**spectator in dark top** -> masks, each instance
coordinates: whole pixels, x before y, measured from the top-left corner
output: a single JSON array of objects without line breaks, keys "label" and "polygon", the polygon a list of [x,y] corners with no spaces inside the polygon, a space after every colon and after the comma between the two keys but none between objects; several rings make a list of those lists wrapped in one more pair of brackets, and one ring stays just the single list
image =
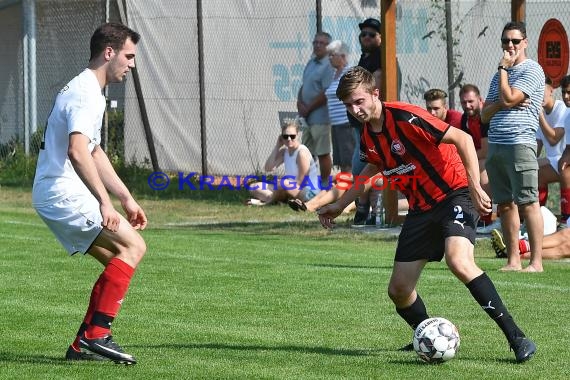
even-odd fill
[{"label": "spectator in dark top", "polygon": [[[382,81],[381,54],[381,43],[382,41],[380,31],[381,24],[379,20],[370,17],[359,24],[360,31],[359,40],[362,51],[358,66],[365,68],[373,74],[377,88],[380,90]],[[356,201],[357,207],[353,223],[354,226],[371,225],[376,225],[377,204],[380,191],[372,189],[363,193]],[[355,117],[348,113],[348,118],[351,125],[354,129],[355,139],[356,142],[352,162],[352,172],[355,176],[359,174],[365,166],[364,162],[360,161],[359,155],[360,147],[360,133],[362,125]]]},{"label": "spectator in dark top", "polygon": [[[460,101],[463,112],[461,119],[461,129],[471,135],[475,146],[479,162],[480,178],[480,182],[482,187],[489,196],[491,196],[491,192],[485,164],[488,146],[488,124],[481,123],[481,112],[484,103],[478,87],[473,84],[465,84],[460,89],[459,93]],[[487,234],[493,229],[500,228],[500,219],[492,220],[492,213],[481,216],[477,232]]]}]

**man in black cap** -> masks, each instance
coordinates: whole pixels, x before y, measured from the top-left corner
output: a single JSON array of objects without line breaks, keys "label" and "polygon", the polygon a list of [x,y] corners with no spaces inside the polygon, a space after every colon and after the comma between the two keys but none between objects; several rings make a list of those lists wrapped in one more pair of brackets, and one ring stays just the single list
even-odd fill
[{"label": "man in black cap", "polygon": [[[359,40],[362,52],[358,65],[368,70],[373,74],[377,88],[380,90],[382,82],[381,53],[381,41],[380,28],[381,24],[379,20],[373,18],[369,18],[358,24],[361,31],[359,35]],[[382,210],[377,210],[377,202],[381,191],[373,189],[362,194],[357,200],[357,208],[353,222],[353,226],[376,225],[376,213]],[[359,175],[365,164],[359,159],[360,131],[363,125],[354,117],[348,112],[348,119],[355,132],[356,145],[352,160],[352,173],[354,176]]]}]

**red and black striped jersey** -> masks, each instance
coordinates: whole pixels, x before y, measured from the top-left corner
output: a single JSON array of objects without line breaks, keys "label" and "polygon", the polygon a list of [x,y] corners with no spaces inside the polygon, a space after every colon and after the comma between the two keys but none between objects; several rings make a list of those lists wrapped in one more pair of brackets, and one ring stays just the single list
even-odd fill
[{"label": "red and black striped jersey", "polygon": [[439,143],[450,126],[418,106],[399,102],[382,102],[384,119],[382,131],[378,133],[371,131],[370,126],[367,122],[361,133],[361,141],[360,160],[377,165],[380,173],[390,181],[389,187],[400,191],[407,197],[411,213],[429,210],[437,203],[441,202],[446,196],[455,190],[468,187],[466,171],[454,144]]}]

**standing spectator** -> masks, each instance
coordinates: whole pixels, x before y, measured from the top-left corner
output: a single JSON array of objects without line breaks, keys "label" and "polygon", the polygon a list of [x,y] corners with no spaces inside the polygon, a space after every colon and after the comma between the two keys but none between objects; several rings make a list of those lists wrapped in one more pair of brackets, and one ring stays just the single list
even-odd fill
[{"label": "standing spectator", "polygon": [[[461,116],[461,129],[471,135],[475,146],[479,163],[480,179],[482,187],[491,198],[491,192],[485,164],[488,148],[488,124],[481,123],[481,112],[484,103],[478,87],[473,84],[466,84],[461,87],[459,92],[460,102],[463,112]],[[476,232],[486,234],[490,233],[493,229],[500,228],[500,219],[492,220],[492,213],[488,214],[482,215]]]},{"label": "standing spectator", "polygon": [[460,112],[449,108],[447,102],[447,93],[443,90],[434,88],[429,90],[424,93],[424,99],[426,103],[426,108],[432,115],[454,127],[461,128],[461,114]]},{"label": "standing spectator", "polygon": [[313,41],[313,55],[305,67],[303,74],[303,81],[298,93],[297,105],[298,113],[306,121],[307,126],[303,131],[303,144],[307,146],[313,156],[318,157],[322,182],[328,181],[332,170],[331,147],[331,127],[326,100],[325,90],[330,86],[334,72],[326,48],[331,41],[331,36],[325,32],[318,32]]},{"label": "standing spectator", "polygon": [[[570,224],[569,220],[570,216],[570,202],[562,201],[570,199],[570,134],[567,129],[565,140],[566,140],[566,146],[562,156],[559,161],[558,166],[560,176],[561,188],[561,222],[567,225]],[[560,84],[562,98],[567,108],[570,108],[570,74],[561,79]],[[566,124],[567,128],[570,124],[570,111]]]},{"label": "standing spectator", "polygon": [[[554,182],[561,182],[561,178],[558,163],[566,147],[565,133],[570,133],[570,125],[565,125],[567,122],[567,108],[562,100],[554,100],[552,82],[548,76],[545,81],[545,85],[543,105],[543,112],[540,117],[540,127],[537,131],[536,136],[538,146],[536,154],[540,155],[543,146],[545,150],[545,157],[538,159],[539,168],[538,173],[538,180],[539,202],[541,206],[545,206],[548,196],[548,184]],[[569,198],[564,197],[570,192],[561,183],[560,192],[561,194],[560,198],[561,208],[563,208],[565,203],[570,202]]]},{"label": "standing spectator", "polygon": [[348,47],[345,43],[339,40],[335,40],[330,43],[327,48],[331,64],[335,70],[332,82],[325,92],[330,121],[332,126],[333,164],[339,167],[342,172],[351,172],[352,164],[352,159],[355,143],[353,132],[348,120],[346,109],[336,96],[336,91],[340,78],[348,69],[348,56],[349,52]]},{"label": "standing spectator", "polygon": [[[382,79],[381,56],[381,45],[382,41],[380,32],[381,24],[379,20],[372,18],[368,18],[358,25],[360,30],[359,39],[362,52],[358,65],[366,69],[373,74],[377,88],[380,90]],[[381,191],[372,189],[363,193],[356,201],[357,207],[353,222],[353,226],[376,225],[377,206]],[[355,139],[356,142],[352,162],[352,173],[354,177],[362,171],[366,164],[360,160],[360,135],[362,128],[362,124],[352,114],[348,113],[348,118],[351,125],[354,129]]]},{"label": "standing spectator", "polygon": [[536,132],[539,127],[539,118],[544,92],[545,75],[539,64],[525,56],[528,44],[525,24],[521,22],[510,22],[505,25],[501,35],[502,55],[496,73],[492,79],[482,114],[482,122],[489,123],[489,148],[486,166],[494,200],[498,205],[498,211],[501,217],[501,225],[507,248],[508,260],[502,271],[518,271],[522,269],[521,261],[518,249],[518,235],[520,227],[519,211],[524,218],[527,228],[532,255],[525,272],[543,272],[542,255],[543,222],[538,199],[538,167],[536,151]]},{"label": "standing spectator", "polygon": [[299,126],[295,120],[285,120],[281,128],[281,133],[278,137],[273,149],[265,164],[265,169],[268,173],[283,164],[285,169],[285,176],[279,178],[275,176],[272,182],[255,182],[247,186],[253,197],[246,202],[247,205],[261,206],[287,200],[291,198],[297,198],[304,202],[313,198],[321,189],[316,164],[308,148],[299,142]]},{"label": "standing spectator", "polygon": [[[536,349],[535,344],[529,340],[517,325],[502,301],[490,278],[474,262],[475,225],[478,213],[490,212],[491,201],[479,184],[477,157],[471,138],[464,132],[434,117],[420,107],[400,102],[390,103],[381,101],[371,73],[360,67],[354,67],[342,77],[336,93],[350,112],[364,123],[361,153],[367,163],[361,174],[371,179],[378,174],[388,177],[395,176],[402,181],[403,189],[410,206],[410,211],[406,217],[398,240],[392,273],[388,287],[388,293],[396,308],[396,312],[414,329],[429,316],[422,299],[416,289],[422,270],[429,261],[441,261],[445,256],[445,261],[452,273],[467,287],[474,299],[503,332],[515,354],[516,362],[522,362],[531,358]],[[332,228],[334,220],[351,201],[366,187],[372,186],[368,183],[348,189],[339,200],[318,210],[319,219],[324,228]],[[402,179],[402,174],[416,177],[417,181]]]},{"label": "standing spectator", "polygon": [[[120,24],[108,23],[96,29],[90,40],[91,57],[87,68],[67,84],[58,94],[48,120],[39,155],[33,187],[32,200],[35,209],[70,255],[78,252],[91,255],[105,267],[93,288],[88,308],[75,340],[68,349],[65,358],[69,360],[97,360],[104,357],[119,363],[133,364],[137,361],[112,340],[111,325],[125,297],[136,268],[146,252],[145,242],[137,231],[145,228],[147,221],[145,214],[116,173],[101,146],[101,129],[105,107],[105,99],[101,92],[107,84],[122,81],[135,64],[136,45],[140,38],[139,34]],[[108,191],[117,196],[126,214],[126,219],[114,207]]]}]

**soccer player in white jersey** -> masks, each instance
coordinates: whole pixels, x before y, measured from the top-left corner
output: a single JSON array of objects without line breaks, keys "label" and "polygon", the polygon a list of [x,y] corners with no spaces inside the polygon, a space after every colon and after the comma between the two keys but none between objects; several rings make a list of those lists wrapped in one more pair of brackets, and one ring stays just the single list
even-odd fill
[{"label": "soccer player in white jersey", "polygon": [[[91,57],[87,68],[68,83],[58,94],[48,120],[38,160],[33,189],[33,207],[71,256],[76,253],[89,254],[101,263],[105,268],[93,287],[87,311],[74,341],[69,347],[65,357],[69,360],[100,360],[109,359],[118,363],[132,364],[136,363],[135,357],[126,353],[111,337],[111,324],[118,312],[127,291],[135,269],[146,252],[145,242],[138,232],[146,227],[147,221],[145,214],[116,173],[105,153],[100,146],[102,121],[106,102],[101,90],[109,83],[121,82],[134,65],[136,45],[141,36],[127,27],[116,23],[105,23],[96,30],[90,40]],[[114,208],[109,193],[116,196],[125,212],[126,218]]]},{"label": "soccer player in white jersey", "polygon": [[[488,152],[485,164],[494,201],[498,204],[498,212],[501,216],[501,226],[507,248],[508,262],[501,270],[506,271],[543,272],[542,257],[543,221],[538,200],[538,166],[536,151],[536,132],[539,127],[539,117],[544,96],[545,74],[537,62],[527,57],[526,52],[528,45],[526,27],[523,22],[509,22],[504,27],[500,39],[502,54],[497,70],[491,81],[487,97],[481,113],[481,122],[489,123],[488,138]],[[518,249],[518,234],[520,227],[519,211],[524,218],[528,233],[531,250],[531,258],[528,266],[523,269]]]}]

